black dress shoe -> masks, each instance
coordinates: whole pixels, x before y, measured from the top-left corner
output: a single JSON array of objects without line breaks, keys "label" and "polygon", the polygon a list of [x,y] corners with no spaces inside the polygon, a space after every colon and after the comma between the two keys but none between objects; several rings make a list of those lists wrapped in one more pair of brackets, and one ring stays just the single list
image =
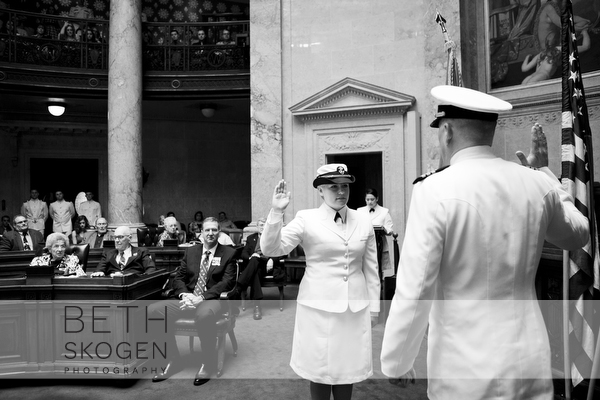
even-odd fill
[{"label": "black dress shoe", "polygon": [[210,380],[211,373],[204,363],[203,363],[195,376],[194,383],[195,386],[199,386],[202,385],[206,383]]},{"label": "black dress shoe", "polygon": [[254,311],[253,319],[256,320],[260,320],[262,319],[262,315],[260,306],[255,306]]},{"label": "black dress shoe", "polygon": [[167,379],[173,375],[176,371],[175,369],[174,362],[170,360],[164,370],[160,373],[156,375],[152,378],[152,382],[159,382]]}]

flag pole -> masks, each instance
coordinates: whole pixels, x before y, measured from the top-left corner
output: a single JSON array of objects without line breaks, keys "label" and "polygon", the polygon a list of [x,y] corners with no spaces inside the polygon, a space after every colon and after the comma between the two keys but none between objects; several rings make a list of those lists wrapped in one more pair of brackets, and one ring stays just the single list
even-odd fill
[{"label": "flag pole", "polygon": [[436,15],[435,22],[439,24],[441,29],[444,36],[444,46],[447,53],[447,64],[446,85],[462,86],[462,77],[458,63],[455,57],[455,52],[456,46],[455,42],[451,40],[445,25],[446,21],[442,16],[438,10],[436,10]]},{"label": "flag pole", "polygon": [[562,288],[563,300],[562,304],[563,326],[563,352],[564,376],[565,396],[566,400],[571,400],[571,384],[570,361],[569,338],[569,282],[570,260],[569,251],[563,250],[563,263]]}]

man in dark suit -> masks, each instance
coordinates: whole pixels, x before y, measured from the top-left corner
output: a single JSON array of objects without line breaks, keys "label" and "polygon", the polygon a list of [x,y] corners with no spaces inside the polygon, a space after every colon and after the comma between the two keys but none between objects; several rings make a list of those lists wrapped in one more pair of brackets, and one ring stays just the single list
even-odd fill
[{"label": "man in dark suit", "polygon": [[174,328],[172,324],[179,318],[184,317],[194,318],[196,327],[202,348],[203,362],[194,379],[194,385],[202,385],[208,381],[212,373],[216,371],[217,363],[216,338],[217,332],[216,323],[221,313],[220,293],[231,290],[235,285],[236,272],[235,249],[219,244],[217,239],[220,231],[218,220],[212,217],[208,217],[203,222],[202,235],[204,244],[191,247],[186,250],[172,285],[174,290],[173,295],[179,302],[172,300],[165,300],[154,303],[148,307],[148,320],[159,320],[168,322],[165,338],[167,345],[167,356],[168,362],[166,368],[161,368],[162,372],[153,377],[153,382],[158,382],[169,378],[175,371],[175,364],[179,354],[173,332]]},{"label": "man in dark suit", "polygon": [[274,281],[279,282],[285,280],[285,271],[280,262],[283,257],[268,257],[263,254],[260,248],[260,239],[266,219],[261,217],[257,222],[257,227],[260,232],[249,235],[247,239],[246,244],[241,253],[241,257],[246,265],[238,280],[238,289],[243,292],[247,287],[251,287],[250,294],[251,299],[255,300],[254,314],[253,317],[256,321],[262,319],[262,314],[259,302],[263,297],[261,283],[261,279],[268,275],[273,275]]},{"label": "man in dark suit", "polygon": [[101,217],[96,220],[96,231],[91,234],[84,243],[89,243],[91,248],[103,248],[105,238],[108,231],[108,223],[106,219]]},{"label": "man in dark suit", "polygon": [[28,229],[28,224],[25,216],[18,214],[13,219],[15,230],[5,232],[1,238],[0,236],[0,251],[25,251],[32,250],[37,252],[35,253],[40,253],[44,245],[44,240],[43,236],[38,230]]},{"label": "man in dark suit", "polygon": [[155,264],[146,248],[138,248],[131,246],[130,242],[131,238],[131,232],[129,227],[125,226],[120,226],[115,231],[115,249],[105,250],[99,263],[96,271],[91,274],[92,277],[111,276],[121,276],[128,273],[141,274],[151,272],[155,270]]}]

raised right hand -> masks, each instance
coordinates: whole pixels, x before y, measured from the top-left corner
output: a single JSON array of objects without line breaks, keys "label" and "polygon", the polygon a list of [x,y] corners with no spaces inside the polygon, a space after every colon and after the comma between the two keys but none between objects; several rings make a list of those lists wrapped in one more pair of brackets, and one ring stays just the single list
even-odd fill
[{"label": "raised right hand", "polygon": [[272,202],[272,208],[277,212],[282,212],[286,209],[289,204],[291,196],[291,192],[287,192],[287,184],[284,180],[279,181],[274,190]]},{"label": "raised right hand", "polygon": [[539,123],[535,123],[531,130],[531,136],[532,140],[529,154],[526,158],[522,151],[517,151],[516,154],[522,164],[522,165],[535,168],[539,168],[548,166],[548,146],[546,137],[543,131],[542,127]]}]

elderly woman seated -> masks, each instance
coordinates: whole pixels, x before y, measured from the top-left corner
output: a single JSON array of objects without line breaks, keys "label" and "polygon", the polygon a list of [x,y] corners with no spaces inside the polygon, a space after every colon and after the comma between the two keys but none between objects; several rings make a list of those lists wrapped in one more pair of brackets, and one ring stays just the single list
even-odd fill
[{"label": "elderly woman seated", "polygon": [[179,224],[177,220],[173,217],[167,217],[164,221],[164,232],[161,234],[157,243],[157,247],[164,247],[164,240],[177,240],[179,244],[183,244],[186,240],[186,236],[185,232],[180,232],[178,229]]},{"label": "elderly woman seated", "polygon": [[62,233],[52,233],[47,237],[43,255],[35,258],[31,261],[30,266],[53,266],[55,271],[55,275],[73,277],[86,276],[86,274],[82,268],[78,257],[74,255],[67,255],[66,251],[69,241],[68,237]]}]

